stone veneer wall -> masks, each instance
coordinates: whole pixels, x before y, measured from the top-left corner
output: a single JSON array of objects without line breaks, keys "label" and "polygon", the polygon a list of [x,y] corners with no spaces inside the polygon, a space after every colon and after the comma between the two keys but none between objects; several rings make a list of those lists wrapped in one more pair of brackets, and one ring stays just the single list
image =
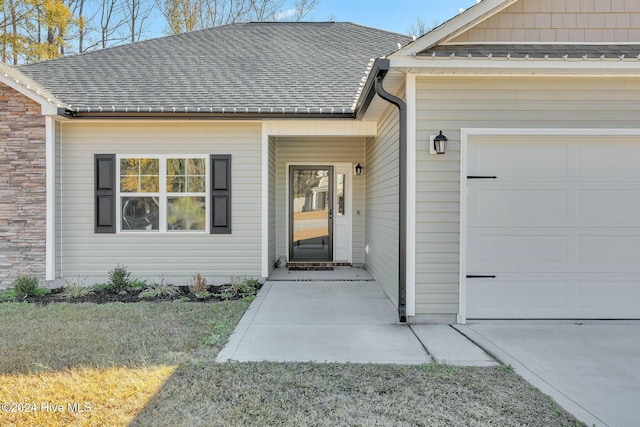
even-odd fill
[{"label": "stone veneer wall", "polygon": [[0,82],[0,287],[8,287],[18,274],[35,275],[42,281],[45,277],[46,204],[45,119],[41,113],[41,106],[34,101]]}]

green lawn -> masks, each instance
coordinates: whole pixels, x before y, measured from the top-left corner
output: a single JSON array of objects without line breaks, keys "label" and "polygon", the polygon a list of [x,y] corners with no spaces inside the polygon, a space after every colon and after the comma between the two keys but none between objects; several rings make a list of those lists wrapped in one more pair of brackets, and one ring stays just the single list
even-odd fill
[{"label": "green lawn", "polygon": [[293,363],[215,363],[214,359],[250,302],[245,300],[213,303],[174,302],[118,304],[55,304],[44,307],[12,303],[0,303],[0,402],[14,403],[13,407],[4,407],[0,418],[5,424],[40,425],[236,426],[243,425],[456,426],[568,426],[581,425],[574,418],[507,368],[460,368],[437,364],[417,366]]}]

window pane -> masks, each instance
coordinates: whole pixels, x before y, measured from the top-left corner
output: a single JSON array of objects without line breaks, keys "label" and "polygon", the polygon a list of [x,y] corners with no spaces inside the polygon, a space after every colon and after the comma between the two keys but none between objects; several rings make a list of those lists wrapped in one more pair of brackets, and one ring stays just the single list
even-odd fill
[{"label": "window pane", "polygon": [[138,192],[139,186],[139,176],[135,175],[136,176],[122,176],[120,181],[121,189],[122,192]]},{"label": "window pane", "polygon": [[185,159],[167,159],[167,176],[176,175],[185,175],[186,171],[185,170]]},{"label": "window pane", "polygon": [[148,158],[144,159],[140,159],[140,175],[159,175],[159,160],[155,158]]},{"label": "window pane", "polygon": [[186,188],[185,181],[185,177],[179,176],[167,176],[167,185],[166,192],[185,192]]},{"label": "window pane", "polygon": [[206,174],[205,169],[205,160],[203,159],[188,159],[188,163],[187,172],[185,172],[189,175],[200,175],[204,176]]},{"label": "window pane", "polygon": [[155,158],[132,159],[121,159],[120,164],[120,184],[122,192],[141,192],[146,193],[159,191],[159,161]]},{"label": "window pane", "polygon": [[122,205],[122,221],[121,226],[122,230],[159,230],[159,203],[157,198],[153,197],[121,197]]},{"label": "window pane", "polygon": [[187,191],[190,192],[199,193],[204,193],[205,191],[205,177],[203,176],[188,176],[188,187]]},{"label": "window pane", "polygon": [[345,196],[344,198],[345,190],[345,174],[337,174],[337,215],[342,217],[345,213]]},{"label": "window pane", "polygon": [[205,230],[206,220],[205,201],[205,197],[169,197],[167,200],[167,227],[169,231],[186,230]]},{"label": "window pane", "polygon": [[139,175],[139,159],[121,159],[120,164],[121,173],[120,171],[121,176],[134,175]]},{"label": "window pane", "polygon": [[167,159],[167,184],[166,191],[172,193],[179,193],[190,192],[205,193],[206,164],[205,159],[199,159]]},{"label": "window pane", "polygon": [[159,176],[142,176],[140,179],[140,187],[139,192],[147,193],[152,192],[159,192]]}]

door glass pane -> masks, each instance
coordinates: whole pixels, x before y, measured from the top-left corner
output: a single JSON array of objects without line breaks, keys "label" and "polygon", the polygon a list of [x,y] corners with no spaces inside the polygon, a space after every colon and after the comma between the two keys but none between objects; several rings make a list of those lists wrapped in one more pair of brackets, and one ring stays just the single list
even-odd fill
[{"label": "door glass pane", "polygon": [[330,211],[332,203],[331,198],[331,170],[324,168],[294,168],[291,175],[293,220],[292,229],[292,258],[296,260],[304,260],[325,261],[330,259]]},{"label": "door glass pane", "polygon": [[337,181],[336,185],[337,189],[337,213],[336,211],[337,216],[344,216],[345,212],[345,196],[344,198],[345,190],[345,174],[336,174]]}]

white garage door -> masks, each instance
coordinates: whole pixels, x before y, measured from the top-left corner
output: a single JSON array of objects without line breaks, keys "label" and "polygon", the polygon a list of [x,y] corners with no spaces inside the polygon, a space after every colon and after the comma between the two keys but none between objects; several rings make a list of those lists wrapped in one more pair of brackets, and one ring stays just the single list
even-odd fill
[{"label": "white garage door", "polygon": [[640,137],[561,137],[484,136],[468,138],[467,269],[467,318],[585,318],[608,319],[640,318]]}]

